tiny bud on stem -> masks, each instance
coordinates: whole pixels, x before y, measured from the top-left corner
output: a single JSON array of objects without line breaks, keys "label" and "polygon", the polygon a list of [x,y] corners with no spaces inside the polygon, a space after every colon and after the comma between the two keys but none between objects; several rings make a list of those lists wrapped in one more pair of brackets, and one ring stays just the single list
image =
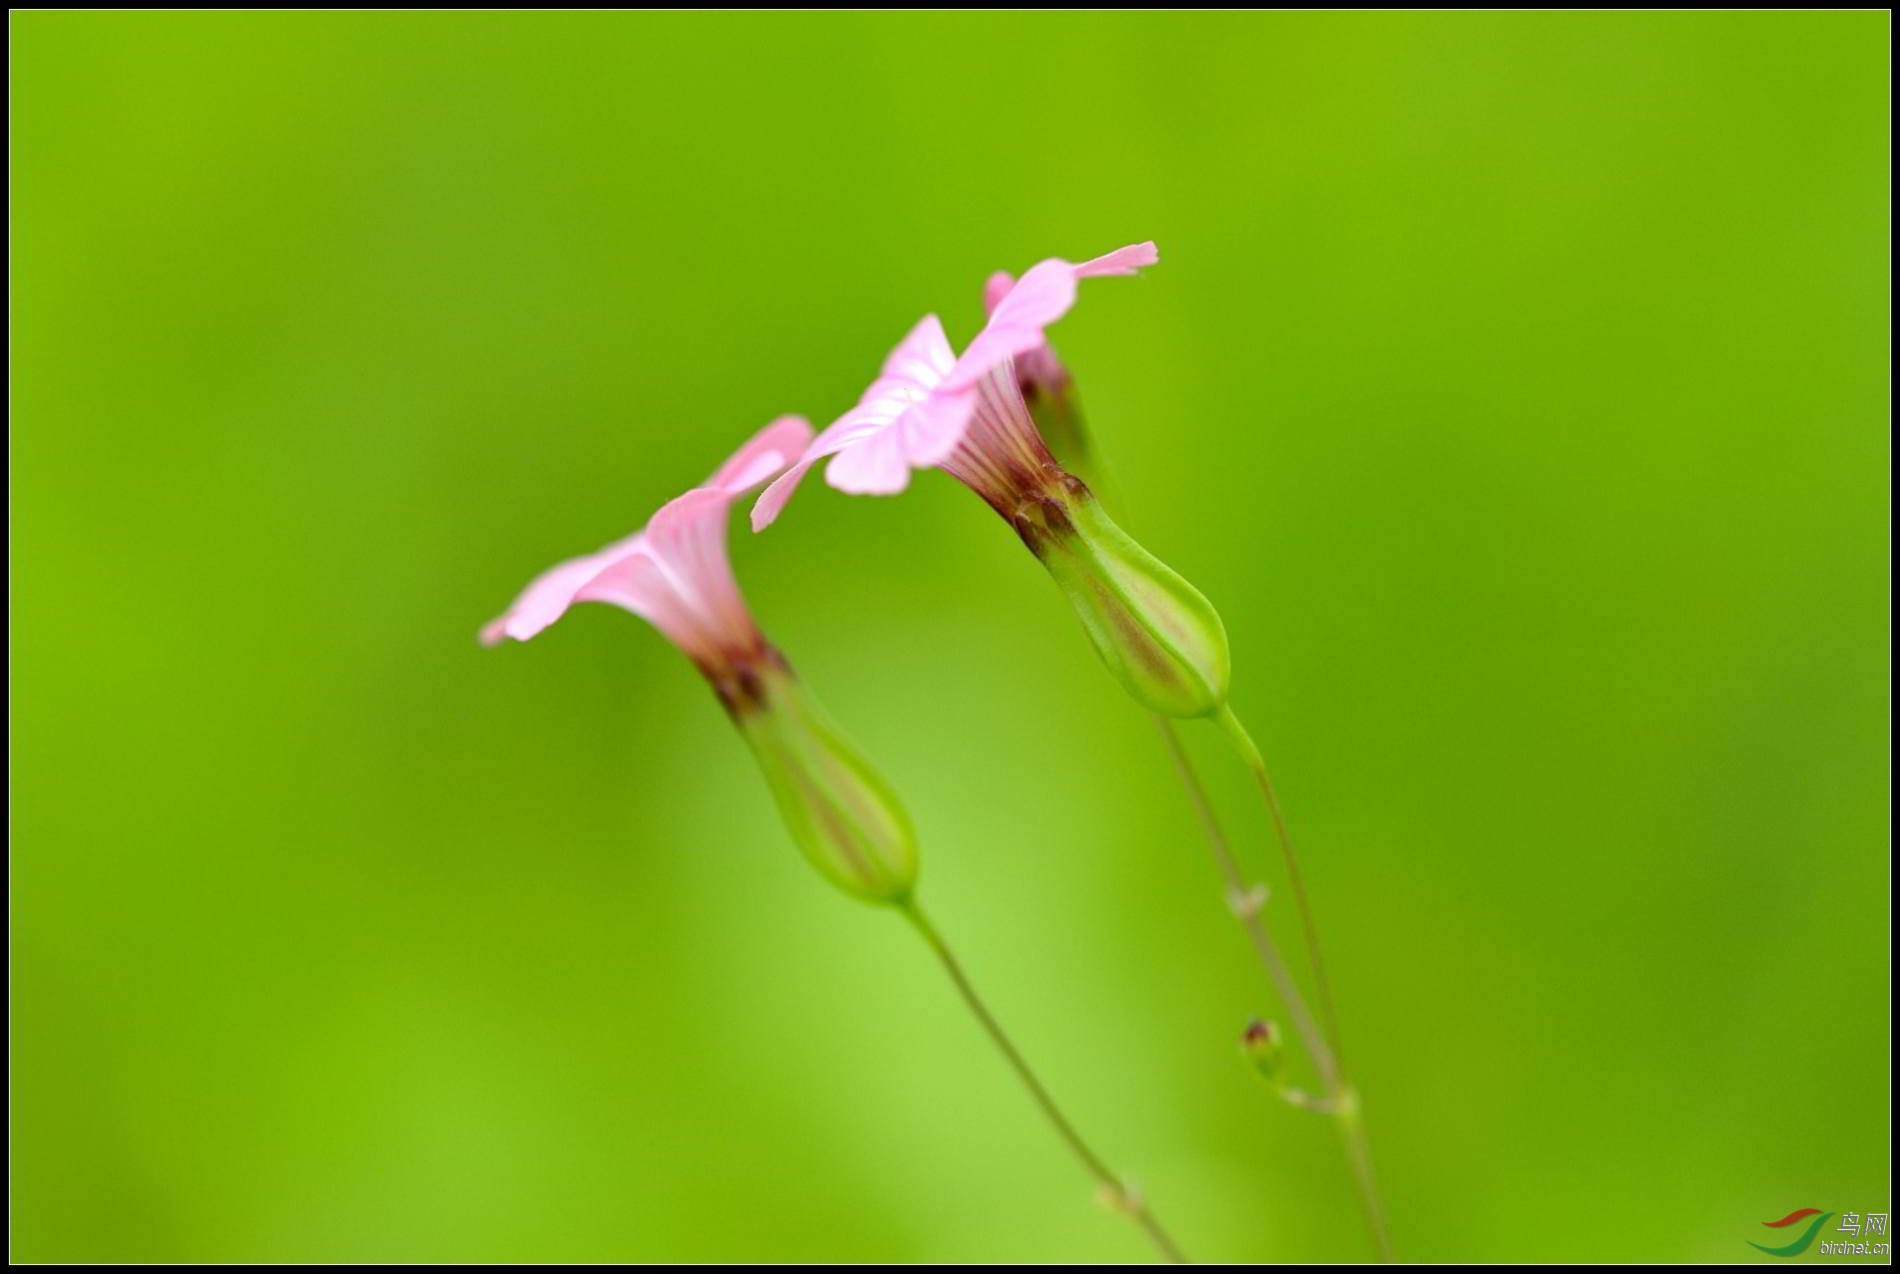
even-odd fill
[{"label": "tiny bud on stem", "polygon": [[1258,1072],[1265,1078],[1279,1085],[1283,1079],[1284,1047],[1282,1034],[1276,1023],[1256,1019],[1249,1023],[1241,1039],[1242,1051]]}]

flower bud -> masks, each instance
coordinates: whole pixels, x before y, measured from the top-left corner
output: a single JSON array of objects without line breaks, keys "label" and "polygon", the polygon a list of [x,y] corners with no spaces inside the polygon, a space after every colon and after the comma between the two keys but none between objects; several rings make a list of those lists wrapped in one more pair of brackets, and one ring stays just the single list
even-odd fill
[{"label": "flower bud", "polygon": [[1130,695],[1154,712],[1171,717],[1198,717],[1217,711],[1226,700],[1230,672],[1227,639],[1219,615],[1203,595],[1127,535],[1109,517],[1086,486],[1066,473],[1050,494],[1021,505],[1010,519],[1076,610],[1099,656]]},{"label": "flower bud", "polygon": [[802,852],[826,879],[851,896],[871,902],[896,903],[908,896],[916,880],[917,858],[913,827],[891,789],[840,731],[775,650],[768,652],[764,661],[715,686],[762,769],[787,828]]},{"label": "flower bud", "polygon": [[1263,1077],[1277,1084],[1283,1079],[1284,1048],[1281,1032],[1276,1024],[1268,1021],[1256,1020],[1250,1022],[1241,1039],[1241,1050]]}]

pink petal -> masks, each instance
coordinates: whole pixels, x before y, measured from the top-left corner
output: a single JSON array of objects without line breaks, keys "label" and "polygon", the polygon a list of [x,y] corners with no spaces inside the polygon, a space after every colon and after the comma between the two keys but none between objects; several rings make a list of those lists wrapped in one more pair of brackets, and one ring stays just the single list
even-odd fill
[{"label": "pink petal", "polygon": [[1014,286],[1014,277],[1006,271],[999,271],[994,273],[986,280],[984,292],[984,306],[986,315],[993,313],[997,306]]},{"label": "pink petal", "polygon": [[715,487],[702,487],[689,490],[661,507],[649,521],[646,530],[646,547],[650,554],[665,562],[687,569],[687,574],[696,578],[702,566],[715,572],[724,564],[724,553],[704,554],[706,548],[716,549],[723,544],[727,510],[738,493]]},{"label": "pink petal", "polygon": [[503,614],[480,630],[483,644],[494,645],[506,637],[521,641],[529,640],[561,617],[592,579],[621,559],[643,552],[645,536],[642,531],[594,553],[562,562],[535,577]]},{"label": "pink petal", "polygon": [[999,302],[990,319],[989,327],[1042,328],[1062,317],[1073,305],[1076,298],[1076,277],[1073,266],[1059,259],[1050,259],[1033,265]]},{"label": "pink petal", "polygon": [[855,408],[812,440],[796,463],[767,487],[751,509],[750,522],[754,533],[763,531],[777,519],[808,472],[817,463],[851,445],[861,438],[883,427],[883,421],[866,421]]},{"label": "pink petal", "polygon": [[[1076,278],[1135,274],[1139,268],[1157,263],[1158,251],[1152,240],[1124,247],[1070,268]],[[997,271],[986,280],[984,298],[985,314],[992,314],[1015,285],[1013,277],[1007,271]]]},{"label": "pink petal", "polygon": [[506,612],[480,630],[483,643],[492,645],[507,637],[525,641],[543,631],[578,601],[609,602],[644,617],[690,654],[711,651],[721,640],[741,640],[753,631],[725,555],[726,512],[734,499],[791,464],[811,440],[811,426],[799,416],[778,417],[744,443],[707,481],[661,508],[642,531],[586,556],[562,562],[533,580]]},{"label": "pink petal", "polygon": [[959,391],[939,390],[901,421],[903,453],[912,468],[929,468],[940,464],[952,454],[964,438],[978,399],[977,390],[973,387]]},{"label": "pink petal", "polygon": [[729,508],[740,491],[698,488],[673,499],[653,516],[647,527],[649,553],[662,569],[671,590],[703,623],[709,637],[741,639],[752,629],[732,573],[726,547]]},{"label": "pink petal", "polygon": [[811,426],[802,416],[786,415],[776,419],[745,442],[707,481],[706,486],[741,493],[793,465],[813,439]]},{"label": "pink petal", "polygon": [[1044,342],[1043,328],[1060,318],[1073,305],[1076,294],[1076,275],[1069,263],[1053,258],[1033,266],[997,304],[985,327],[971,343],[942,382],[945,389],[960,390],[973,386],[988,372],[1012,356],[1041,346]]},{"label": "pink petal", "polygon": [[1156,264],[1158,260],[1158,249],[1151,240],[1124,247],[1073,267],[1076,278],[1124,275],[1133,275],[1139,268]]},{"label": "pink petal", "polygon": [[1021,357],[1047,347],[1045,328],[1065,314],[1075,301],[1076,281],[1085,277],[1131,274],[1158,261],[1158,251],[1152,240],[1124,247],[1076,266],[1057,257],[1038,262],[1013,286],[1007,273],[998,271],[987,279],[984,298],[990,321],[967,348],[941,384],[945,390],[960,391],[973,386],[1005,359]]},{"label": "pink petal", "polygon": [[646,618],[677,646],[703,665],[717,663],[725,652],[750,646],[757,634],[733,575],[726,550],[728,511],[740,491],[712,487],[694,488],[664,505],[648,523],[640,553],[620,556],[587,582],[578,592],[575,601],[608,602]]},{"label": "pink petal", "polygon": [[949,372],[955,361],[954,353],[938,316],[928,313],[914,327],[887,358],[882,366],[882,376],[907,381],[925,390],[932,388]]},{"label": "pink petal", "polygon": [[574,602],[605,602],[621,607],[649,621],[676,641],[672,631],[680,626],[676,621],[681,607],[666,573],[650,553],[640,552],[617,559],[592,576],[576,593]]},{"label": "pink petal", "polygon": [[834,456],[826,472],[827,483],[836,489],[850,493],[887,495],[902,492],[908,485],[911,466],[906,456],[904,443],[905,419],[916,412],[914,407],[891,424],[863,437]]},{"label": "pink petal", "polygon": [[973,407],[973,394],[953,393],[940,403],[933,391],[956,361],[939,317],[931,313],[916,324],[883,363],[881,376],[862,394],[859,403],[815,438],[795,465],[765,489],[751,511],[752,529],[761,531],[776,520],[812,466],[829,455],[832,459],[826,479],[833,488],[859,494],[895,494],[907,488],[910,468],[933,466],[954,451]]},{"label": "pink petal", "polygon": [[755,533],[762,531],[771,525],[782,512],[806,474],[823,456],[813,456],[800,461],[767,486],[753,506],[750,515],[750,526]]}]

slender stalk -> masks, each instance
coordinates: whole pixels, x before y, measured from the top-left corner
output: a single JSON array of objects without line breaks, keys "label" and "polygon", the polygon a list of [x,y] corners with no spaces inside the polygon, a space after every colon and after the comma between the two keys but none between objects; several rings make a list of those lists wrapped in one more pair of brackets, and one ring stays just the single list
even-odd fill
[{"label": "slender stalk", "polygon": [[1334,1099],[1334,1109],[1380,1260],[1389,1263],[1394,1259],[1357,1091],[1343,1082]]},{"label": "slender stalk", "polygon": [[1262,756],[1250,735],[1229,706],[1224,705],[1215,716],[1249,768],[1264,798],[1279,846],[1304,933],[1321,1015],[1336,1059],[1340,1052],[1338,1021],[1316,926],[1298,865],[1296,852],[1284,814]]},{"label": "slender stalk", "polygon": [[1317,1025],[1266,926],[1260,900],[1245,877],[1177,729],[1170,719],[1157,715],[1155,719],[1167,745],[1175,770],[1188,794],[1222,876],[1230,909],[1244,928],[1330,1093],[1337,1085],[1337,1071],[1333,1050]]},{"label": "slender stalk", "polygon": [[1089,1145],[1058,1105],[977,991],[942,935],[911,898],[895,904],[939,959],[962,998],[1069,1149],[1096,1182],[1106,1203],[1136,1222],[1168,1263],[1187,1264],[1187,1259],[1136,1191],[1123,1183]]},{"label": "slender stalk", "polygon": [[[1247,882],[1172,718],[1153,714],[1216,859],[1226,887],[1230,907],[1239,920],[1320,1073],[1327,1094],[1315,1107],[1337,1118],[1369,1228],[1381,1261],[1394,1260],[1356,1094],[1340,1069],[1337,1019],[1312,915],[1298,867],[1289,830],[1260,752],[1229,706],[1221,709],[1220,720],[1252,771],[1265,797],[1301,920],[1327,1031],[1321,1032],[1264,922],[1263,901]],[[1090,457],[1086,430],[1072,402],[1069,435],[1072,445],[1064,459],[1111,507],[1121,502],[1101,462]]]},{"label": "slender stalk", "polygon": [[[1157,714],[1156,718],[1177,774],[1187,792],[1222,875],[1231,908],[1245,930],[1318,1071],[1326,1094],[1321,1101],[1304,1103],[1336,1118],[1373,1242],[1381,1260],[1391,1262],[1393,1256],[1357,1094],[1340,1068],[1337,1047],[1318,1026],[1263,920],[1263,900],[1247,882],[1174,722]],[[1241,749],[1267,798],[1305,925],[1318,985],[1326,996],[1316,937],[1294,862],[1290,836],[1258,752],[1230,709],[1222,709],[1223,723],[1246,745]],[[1330,997],[1323,1001],[1330,1015]],[[1336,1026],[1330,1034],[1336,1042]]]}]

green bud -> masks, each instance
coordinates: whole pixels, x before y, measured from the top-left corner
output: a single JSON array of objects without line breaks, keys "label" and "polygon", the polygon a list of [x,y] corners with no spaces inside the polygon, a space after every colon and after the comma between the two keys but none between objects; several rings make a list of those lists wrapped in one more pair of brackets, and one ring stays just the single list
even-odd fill
[{"label": "green bud", "polygon": [[1230,670],[1227,640],[1220,617],[1204,596],[1115,525],[1085,485],[1070,477],[1058,493],[1022,505],[1012,520],[1019,534],[1040,559],[1077,612],[1099,656],[1127,692],[1150,710],[1169,717],[1199,717],[1215,712],[1226,702]]},{"label": "green bud", "polygon": [[1284,1048],[1281,1032],[1276,1024],[1268,1021],[1255,1020],[1250,1022],[1241,1039],[1241,1050],[1262,1076],[1276,1083],[1281,1082],[1284,1059]]},{"label": "green bud", "polygon": [[787,827],[801,851],[826,879],[851,896],[871,902],[896,903],[908,897],[916,879],[917,855],[913,827],[891,789],[840,731],[775,651],[761,665],[719,687],[721,697],[757,759]]}]

